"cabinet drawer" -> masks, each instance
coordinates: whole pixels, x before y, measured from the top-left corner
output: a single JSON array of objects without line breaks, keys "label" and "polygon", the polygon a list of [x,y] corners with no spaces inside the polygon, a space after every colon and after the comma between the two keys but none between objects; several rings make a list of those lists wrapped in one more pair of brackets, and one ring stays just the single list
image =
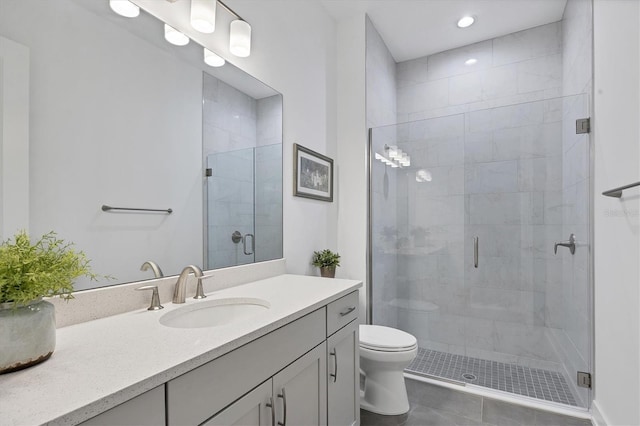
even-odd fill
[{"label": "cabinet drawer", "polygon": [[327,336],[329,336],[358,317],[359,311],[359,291],[355,291],[327,305]]}]

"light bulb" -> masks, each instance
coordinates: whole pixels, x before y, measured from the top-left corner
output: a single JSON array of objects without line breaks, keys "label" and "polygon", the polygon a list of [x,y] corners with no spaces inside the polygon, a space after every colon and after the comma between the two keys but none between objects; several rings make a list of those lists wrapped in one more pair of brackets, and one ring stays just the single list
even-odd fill
[{"label": "light bulb", "polygon": [[215,29],[216,9],[217,1],[215,0],[191,0],[190,21],[193,28],[202,33],[213,33]]},{"label": "light bulb", "polygon": [[170,43],[179,46],[183,46],[189,44],[189,38],[185,35],[167,24],[164,25],[165,39]]},{"label": "light bulb", "polygon": [[219,67],[224,66],[225,62],[224,58],[221,57],[215,53],[206,48],[204,48],[204,62],[208,65],[214,67]]},{"label": "light bulb", "polygon": [[132,18],[139,16],[140,11],[139,7],[135,5],[128,0],[110,0],[109,3],[111,9],[116,13],[120,15],[125,17]]},{"label": "light bulb", "polygon": [[238,20],[233,20],[230,25],[230,52],[236,56],[241,57],[247,57],[250,55],[251,45],[251,26],[246,21]]}]

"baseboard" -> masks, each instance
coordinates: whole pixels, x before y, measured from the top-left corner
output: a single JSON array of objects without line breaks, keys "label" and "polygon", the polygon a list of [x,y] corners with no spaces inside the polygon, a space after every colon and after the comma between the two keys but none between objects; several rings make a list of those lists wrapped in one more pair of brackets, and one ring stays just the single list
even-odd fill
[{"label": "baseboard", "polygon": [[610,424],[606,419],[604,413],[600,410],[598,402],[595,399],[592,403],[591,407],[592,423],[596,426],[607,426]]}]

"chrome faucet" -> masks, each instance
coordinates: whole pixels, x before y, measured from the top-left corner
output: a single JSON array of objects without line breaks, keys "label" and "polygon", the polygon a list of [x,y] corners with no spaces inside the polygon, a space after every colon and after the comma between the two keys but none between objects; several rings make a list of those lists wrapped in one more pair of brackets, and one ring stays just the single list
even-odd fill
[{"label": "chrome faucet", "polygon": [[164,276],[162,271],[158,265],[154,262],[150,260],[149,261],[145,261],[142,265],[140,269],[142,271],[146,271],[150,268],[151,268],[154,274],[155,278],[161,278]]},{"label": "chrome faucet", "polygon": [[188,275],[192,272],[198,279],[198,287],[196,293],[196,298],[201,298],[205,297],[202,288],[202,283],[201,279],[203,275],[202,270],[198,266],[192,265],[187,265],[182,271],[179,276],[175,286],[173,298],[173,303],[180,304],[185,303],[186,295],[186,284]]}]

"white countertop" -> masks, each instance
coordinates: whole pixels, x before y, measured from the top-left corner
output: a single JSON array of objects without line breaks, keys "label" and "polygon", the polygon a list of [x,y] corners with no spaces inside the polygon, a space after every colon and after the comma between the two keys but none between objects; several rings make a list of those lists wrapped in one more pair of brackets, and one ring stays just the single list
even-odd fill
[{"label": "white countertop", "polygon": [[157,311],[139,310],[58,329],[56,350],[48,361],[25,370],[0,376],[0,425],[77,424],[143,393],[301,317],[353,291],[363,285],[359,281],[292,275],[279,276],[209,293],[205,301],[230,297],[249,297],[267,300],[272,306],[263,313],[243,322],[220,327],[187,329],[164,327],[157,320],[166,313],[186,305],[199,303],[189,293],[186,304],[165,303],[165,309]]}]

